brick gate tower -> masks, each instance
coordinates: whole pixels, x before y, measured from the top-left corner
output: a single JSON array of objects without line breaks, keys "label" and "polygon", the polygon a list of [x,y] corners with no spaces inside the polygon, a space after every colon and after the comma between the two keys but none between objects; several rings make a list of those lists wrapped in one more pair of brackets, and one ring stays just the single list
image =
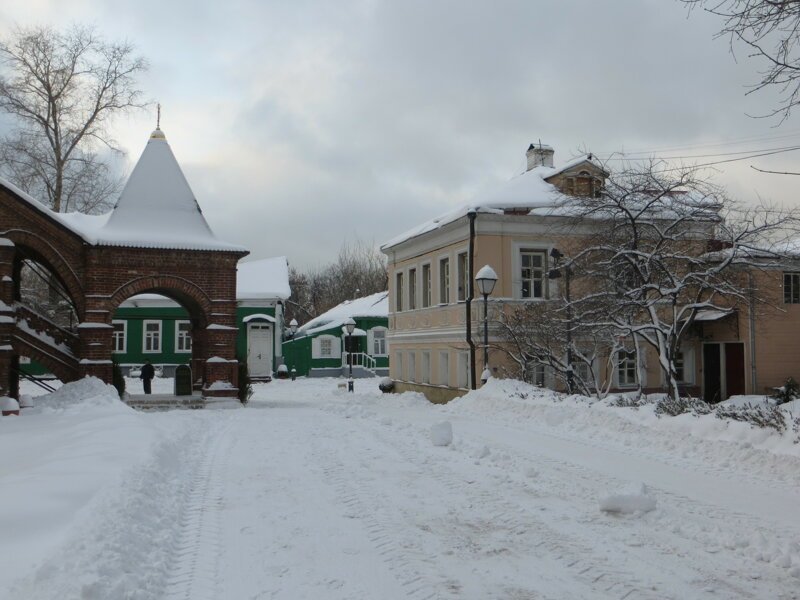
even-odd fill
[{"label": "brick gate tower", "polygon": [[[238,390],[238,365],[235,349],[236,334],[236,264],[249,253],[244,248],[219,240],[210,229],[162,131],[155,129],[113,210],[107,215],[96,216],[56,213],[11,185],[0,180],[0,395],[16,395],[14,371],[22,354],[45,365],[64,382],[92,374],[110,383],[112,378],[112,316],[119,305],[130,296],[143,293],[161,294],[175,300],[188,311],[192,325],[192,353],[191,364],[195,385],[207,396],[235,396]],[[75,327],[61,327],[23,302],[20,287],[22,262],[29,259],[46,266],[69,297],[79,322]]]}]

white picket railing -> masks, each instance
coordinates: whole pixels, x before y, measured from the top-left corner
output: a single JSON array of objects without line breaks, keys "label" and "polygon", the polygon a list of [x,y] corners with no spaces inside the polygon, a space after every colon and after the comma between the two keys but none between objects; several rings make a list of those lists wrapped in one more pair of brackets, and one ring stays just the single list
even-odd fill
[{"label": "white picket railing", "polygon": [[353,352],[355,353],[342,352],[342,368],[349,368],[350,363],[348,356],[352,354],[352,363],[353,367],[362,367],[374,371],[377,363],[376,359],[370,355],[362,352]]}]

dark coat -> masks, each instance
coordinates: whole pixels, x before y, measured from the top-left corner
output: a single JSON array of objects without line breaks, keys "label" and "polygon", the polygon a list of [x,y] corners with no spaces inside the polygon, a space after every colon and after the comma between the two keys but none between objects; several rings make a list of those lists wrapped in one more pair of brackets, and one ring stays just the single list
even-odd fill
[{"label": "dark coat", "polygon": [[152,364],[146,364],[141,367],[140,379],[147,380],[151,380],[155,377],[155,372],[154,368]]}]

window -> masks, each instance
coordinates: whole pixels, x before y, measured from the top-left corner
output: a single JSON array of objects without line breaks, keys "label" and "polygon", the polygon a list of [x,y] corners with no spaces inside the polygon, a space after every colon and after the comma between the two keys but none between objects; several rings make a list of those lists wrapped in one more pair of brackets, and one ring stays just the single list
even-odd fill
[{"label": "window", "polygon": [[324,358],[327,357],[331,357],[333,354],[333,346],[331,338],[320,338],[320,357]]},{"label": "window", "polygon": [[192,346],[192,340],[191,336],[192,330],[192,326],[190,321],[176,321],[175,348],[175,353],[182,353],[191,352]]},{"label": "window", "polygon": [[636,385],[637,381],[637,363],[635,350],[628,351],[626,350],[620,350],[618,353],[618,361],[617,368],[618,384],[621,386],[629,386]]},{"label": "window", "polygon": [[321,335],[312,339],[312,359],[336,359],[341,357],[341,338],[330,335]]},{"label": "window", "polygon": [[403,295],[404,291],[403,280],[403,272],[396,273],[396,288],[395,292],[396,308],[396,312],[401,312],[403,309]]},{"label": "window", "polygon": [[399,351],[395,355],[395,372],[398,379],[403,380],[405,379],[403,367],[403,353]]},{"label": "window", "polygon": [[467,252],[458,254],[457,259],[458,292],[457,301],[464,301],[466,300],[469,288],[469,280],[468,257]]},{"label": "window", "polygon": [[144,334],[143,347],[145,353],[157,353],[161,352],[161,329],[162,325],[161,321],[149,320],[145,320],[143,323],[143,336]]},{"label": "window", "polygon": [[115,320],[111,323],[113,324],[112,345],[113,349],[112,352],[117,353],[126,353],[127,333],[127,321],[121,320]]},{"label": "window", "polygon": [[413,351],[409,351],[408,356],[408,381],[412,382],[416,381],[416,353]]},{"label": "window", "polygon": [[800,273],[784,273],[784,304],[800,304]]},{"label": "window", "polygon": [[545,383],[545,366],[540,363],[530,363],[527,368],[528,372],[528,381],[534,385],[541,387],[544,387]]},{"label": "window", "polygon": [[372,337],[372,354],[375,356],[386,356],[387,354],[386,338],[387,330],[379,327],[371,329]]},{"label": "window", "polygon": [[521,278],[521,298],[544,298],[544,281],[546,262],[546,255],[544,251],[521,250],[520,254]]},{"label": "window", "polygon": [[684,353],[681,349],[681,351],[677,351],[673,359],[676,371],[676,377],[678,382],[686,382],[685,373],[685,360]]},{"label": "window", "polygon": [[431,306],[431,267],[429,263],[422,266],[422,308]]},{"label": "window", "polygon": [[417,279],[417,270],[414,268],[409,270],[409,303],[408,301],[409,310],[413,310],[416,309],[416,301]]},{"label": "window", "polygon": [[444,351],[439,353],[439,372],[438,383],[442,385],[449,385],[450,378],[449,363],[449,352]]},{"label": "window", "polygon": [[458,355],[458,387],[463,388],[470,388],[469,352],[460,352]]},{"label": "window", "polygon": [[573,371],[576,377],[582,381],[590,388],[594,386],[594,375],[593,373],[594,365],[581,361],[573,363]]},{"label": "window", "polygon": [[449,304],[450,300],[450,262],[449,258],[444,258],[439,261],[439,304]]},{"label": "window", "polygon": [[422,354],[422,373],[421,375],[422,383],[431,384],[431,356],[429,351],[423,351]]}]

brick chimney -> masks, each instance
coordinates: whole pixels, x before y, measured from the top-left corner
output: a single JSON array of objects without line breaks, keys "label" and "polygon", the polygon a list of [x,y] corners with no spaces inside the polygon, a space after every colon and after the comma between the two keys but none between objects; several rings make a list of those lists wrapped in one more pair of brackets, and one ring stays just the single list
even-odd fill
[{"label": "brick chimney", "polygon": [[539,166],[553,167],[554,165],[553,159],[554,153],[553,147],[543,144],[539,140],[538,144],[531,143],[526,153],[527,161],[527,171]]}]

